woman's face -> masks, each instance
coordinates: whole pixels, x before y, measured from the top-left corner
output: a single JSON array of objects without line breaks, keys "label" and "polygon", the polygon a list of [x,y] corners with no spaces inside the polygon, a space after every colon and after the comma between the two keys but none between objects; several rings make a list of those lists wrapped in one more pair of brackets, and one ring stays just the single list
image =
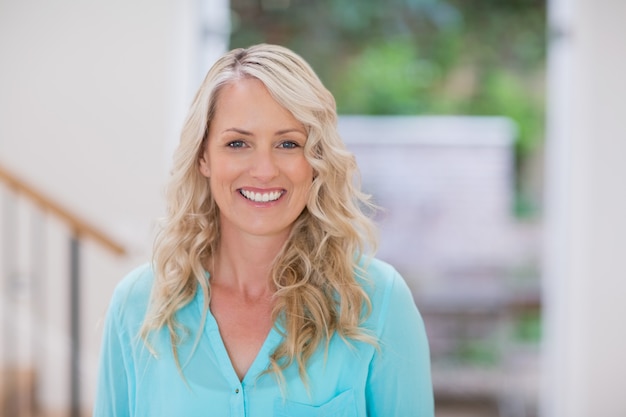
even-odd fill
[{"label": "woman's face", "polygon": [[293,223],[303,210],[306,205],[313,178],[313,170],[304,155],[304,147],[307,137],[306,129],[290,112],[277,103],[259,80],[251,78],[245,78],[225,86],[219,94],[216,104],[216,111],[209,127],[207,144],[200,162],[200,172],[209,179],[212,194],[220,210],[220,222],[222,233],[241,233],[259,236],[280,236],[286,238]]}]

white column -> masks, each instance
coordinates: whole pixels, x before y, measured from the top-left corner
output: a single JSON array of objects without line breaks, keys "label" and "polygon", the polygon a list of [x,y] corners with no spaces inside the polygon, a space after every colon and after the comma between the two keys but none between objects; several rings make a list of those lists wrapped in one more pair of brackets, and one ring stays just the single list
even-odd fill
[{"label": "white column", "polygon": [[626,36],[626,2],[619,0],[553,0],[550,5],[552,28],[548,83],[549,90],[547,154],[545,300],[544,331],[544,375],[541,404],[543,417],[626,416],[626,396],[622,393],[626,374],[626,326],[622,323],[626,313],[626,97],[626,56],[623,41]]},{"label": "white column", "polygon": [[172,63],[174,81],[172,95],[173,99],[170,105],[173,122],[168,133],[168,140],[164,155],[166,171],[169,172],[172,154],[178,144],[181,128],[195,94],[210,67],[229,48],[230,34],[230,0],[186,0],[178,2],[177,14],[173,19],[175,27],[174,32],[178,38],[175,43],[180,46]]},{"label": "white column", "polygon": [[199,4],[200,17],[202,30],[198,50],[199,55],[198,68],[200,80],[203,79],[205,74],[216,59],[228,49],[230,39],[230,4],[229,0],[196,0]]}]

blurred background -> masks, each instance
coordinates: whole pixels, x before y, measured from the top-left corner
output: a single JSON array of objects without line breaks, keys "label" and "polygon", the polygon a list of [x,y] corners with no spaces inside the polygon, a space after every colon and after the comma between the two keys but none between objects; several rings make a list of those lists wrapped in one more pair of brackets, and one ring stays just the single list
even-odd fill
[{"label": "blurred background", "polygon": [[103,316],[116,283],[133,267],[149,260],[155,223],[164,212],[163,189],[185,114],[197,87],[214,60],[228,49],[264,42],[286,45],[307,59],[337,100],[340,133],[360,163],[363,186],[383,209],[378,215],[382,239],[379,255],[402,272],[424,317],[430,340],[437,416],[570,417],[626,416],[626,401],[619,388],[626,372],[626,334],[618,319],[626,315],[626,219],[626,163],[626,104],[626,58],[621,40],[625,35],[626,2],[615,0],[330,0],[318,1],[296,0],[0,0],[0,416],[88,416],[93,403]]}]

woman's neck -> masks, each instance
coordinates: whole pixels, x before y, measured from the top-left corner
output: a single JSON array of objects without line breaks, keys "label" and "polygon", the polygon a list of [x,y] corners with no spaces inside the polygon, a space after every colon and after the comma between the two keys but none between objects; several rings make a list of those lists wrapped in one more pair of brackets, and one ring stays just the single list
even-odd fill
[{"label": "woman's neck", "polygon": [[212,285],[218,285],[238,293],[248,298],[266,297],[273,292],[270,283],[270,272],[275,259],[285,243],[287,236],[262,237],[230,233],[223,230],[211,273]]}]

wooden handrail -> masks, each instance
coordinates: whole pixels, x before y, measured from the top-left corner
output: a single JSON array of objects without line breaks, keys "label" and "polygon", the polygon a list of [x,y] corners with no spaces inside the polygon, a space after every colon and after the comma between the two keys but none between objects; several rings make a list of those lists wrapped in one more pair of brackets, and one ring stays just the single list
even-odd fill
[{"label": "wooden handrail", "polygon": [[86,221],[80,218],[61,205],[37,190],[33,187],[17,177],[0,165],[0,182],[5,182],[9,188],[29,199],[43,210],[52,214],[69,225],[74,235],[78,237],[83,236],[91,238],[107,249],[118,255],[122,255],[126,253],[125,248],[108,235]]}]

